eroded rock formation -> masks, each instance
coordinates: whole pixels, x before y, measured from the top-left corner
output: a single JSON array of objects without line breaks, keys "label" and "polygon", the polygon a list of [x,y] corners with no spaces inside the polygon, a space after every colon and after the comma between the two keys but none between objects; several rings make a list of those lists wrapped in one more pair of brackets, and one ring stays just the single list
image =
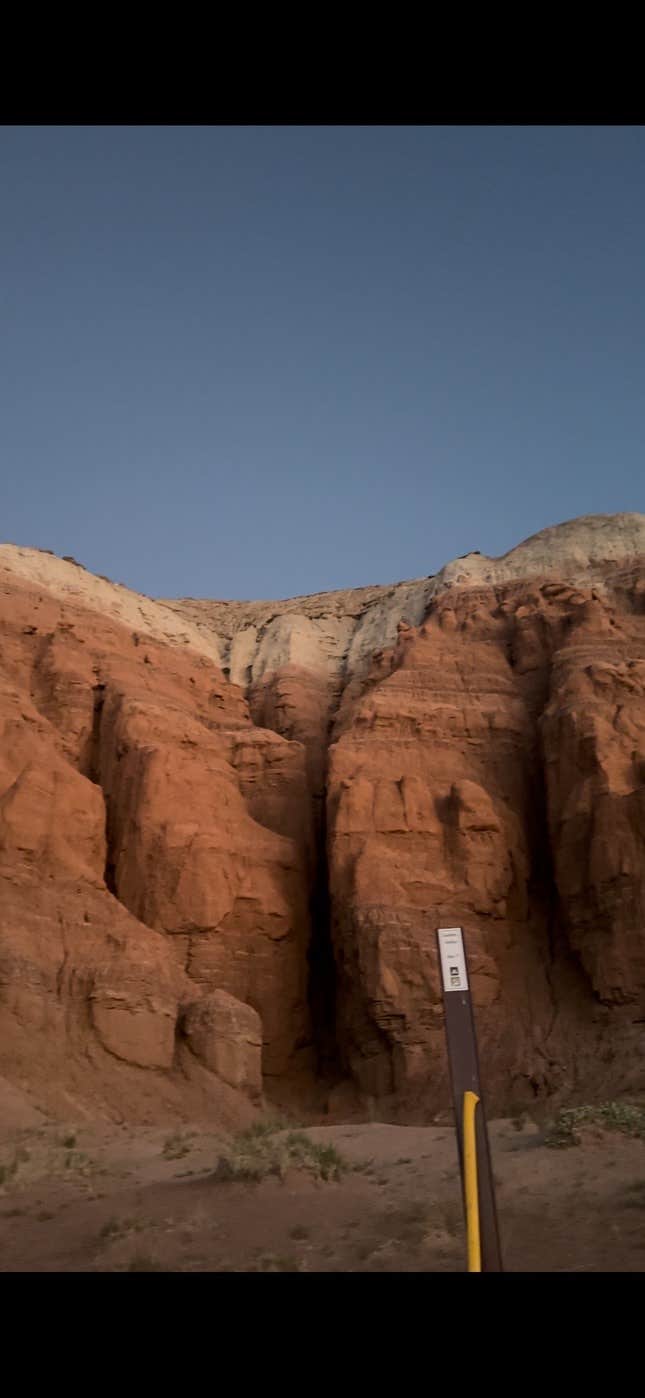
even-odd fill
[{"label": "eroded rock formation", "polygon": [[472,554],[419,581],[274,603],[152,602],[38,550],[0,547],[0,683],[0,1073],[41,1090],[47,1062],[60,1094],[134,1111],[158,1098],[225,1102],[227,1092],[249,1095],[308,1083],[323,1072],[334,1102],[343,1078],[386,1116],[427,1116],[448,1102],[435,926],[462,922],[467,932],[484,1070],[492,1108],[507,1110],[539,1096],[641,1089],[645,994],[645,515],[591,517],[544,531],[497,561]]}]

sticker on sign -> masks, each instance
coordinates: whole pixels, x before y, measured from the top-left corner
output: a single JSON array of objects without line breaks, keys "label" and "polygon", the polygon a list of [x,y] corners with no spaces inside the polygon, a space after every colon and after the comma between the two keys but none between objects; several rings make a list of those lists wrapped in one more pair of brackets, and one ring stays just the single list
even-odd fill
[{"label": "sticker on sign", "polygon": [[444,991],[468,991],[468,984],[462,931],[460,927],[438,929],[438,935]]}]

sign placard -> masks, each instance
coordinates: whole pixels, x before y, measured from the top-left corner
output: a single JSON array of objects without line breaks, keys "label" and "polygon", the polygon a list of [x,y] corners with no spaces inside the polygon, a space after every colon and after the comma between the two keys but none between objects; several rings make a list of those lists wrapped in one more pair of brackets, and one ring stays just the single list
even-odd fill
[{"label": "sign placard", "polygon": [[444,992],[450,992],[468,990],[468,980],[465,957],[462,929],[458,927],[438,929],[438,935],[443,987]]},{"label": "sign placard", "polygon": [[465,940],[462,927],[437,928],[437,943],[442,985],[447,1047],[454,1106],[460,1167],[464,1185],[464,1100],[466,1094],[474,1094],[479,1101],[475,1119],[476,1169],[482,1271],[503,1271],[502,1264],[488,1134],[481,1087],[475,1027],[471,996]]}]

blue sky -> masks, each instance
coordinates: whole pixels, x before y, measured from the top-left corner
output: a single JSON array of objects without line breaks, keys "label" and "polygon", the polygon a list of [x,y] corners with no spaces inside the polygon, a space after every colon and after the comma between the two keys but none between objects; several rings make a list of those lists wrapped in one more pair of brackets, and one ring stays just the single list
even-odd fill
[{"label": "blue sky", "polygon": [[641,127],[349,127],[4,127],[0,132],[0,538],[72,554],[94,570],[155,596],[277,597],[424,575],[471,548],[497,555],[546,525],[584,513],[645,509],[645,129]]}]

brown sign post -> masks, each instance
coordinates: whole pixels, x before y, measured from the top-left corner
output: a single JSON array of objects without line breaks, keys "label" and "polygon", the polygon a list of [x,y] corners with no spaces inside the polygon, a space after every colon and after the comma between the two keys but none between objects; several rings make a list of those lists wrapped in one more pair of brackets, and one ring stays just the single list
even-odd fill
[{"label": "brown sign post", "polygon": [[503,1270],[487,1127],[482,1097],[475,1027],[466,954],[462,927],[436,929],[442,983],[448,1056],[455,1112],[459,1158],[465,1200],[466,1188],[464,1169],[464,1106],[466,1094],[474,1094],[478,1100],[475,1113],[476,1177],[479,1242],[481,1266],[472,1269],[488,1272],[499,1272]]}]

